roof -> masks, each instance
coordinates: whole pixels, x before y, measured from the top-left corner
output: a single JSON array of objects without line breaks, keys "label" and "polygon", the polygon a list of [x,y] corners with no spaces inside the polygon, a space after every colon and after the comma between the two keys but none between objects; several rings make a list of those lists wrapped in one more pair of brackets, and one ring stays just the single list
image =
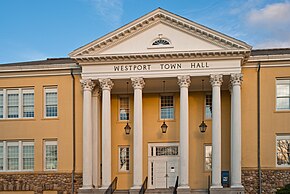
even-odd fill
[{"label": "roof", "polygon": [[18,66],[35,65],[41,65],[58,64],[65,64],[74,63],[76,64],[75,60],[70,58],[47,58],[46,60],[32,61],[22,62],[12,63],[0,64],[0,66]]},{"label": "roof", "polygon": [[271,48],[269,49],[255,49],[251,51],[251,56],[255,56],[268,55],[281,55],[290,54],[290,48]]}]

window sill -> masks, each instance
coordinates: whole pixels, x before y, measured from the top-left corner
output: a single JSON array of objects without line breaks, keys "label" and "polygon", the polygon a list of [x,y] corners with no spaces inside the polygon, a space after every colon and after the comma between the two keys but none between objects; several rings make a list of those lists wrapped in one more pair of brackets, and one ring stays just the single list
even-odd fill
[{"label": "window sill", "polygon": [[176,122],[176,120],[174,119],[164,119],[166,120],[162,119],[159,119],[158,122],[165,122],[163,121],[168,122]]},{"label": "window sill", "polygon": [[290,110],[274,110],[274,113],[290,113]]},{"label": "window sill", "polygon": [[59,120],[59,117],[45,117],[40,120]]},{"label": "window sill", "polygon": [[34,121],[37,119],[33,118],[1,118],[0,121]]}]

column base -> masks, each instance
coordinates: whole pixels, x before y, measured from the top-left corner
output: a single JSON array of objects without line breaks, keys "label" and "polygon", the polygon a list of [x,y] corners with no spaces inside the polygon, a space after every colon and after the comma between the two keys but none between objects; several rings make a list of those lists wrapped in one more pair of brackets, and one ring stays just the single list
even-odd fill
[{"label": "column base", "polygon": [[244,188],[210,188],[210,194],[238,194],[236,193],[240,194],[244,194]]},{"label": "column base", "polygon": [[141,187],[142,186],[134,186],[130,188],[129,193],[132,194],[139,194]]},{"label": "column base", "polygon": [[240,184],[234,184],[236,185],[231,185],[230,188],[235,189],[244,189],[244,186]]},{"label": "column base", "polygon": [[180,194],[190,194],[191,192],[190,187],[187,185],[182,185],[177,188],[177,193]]}]

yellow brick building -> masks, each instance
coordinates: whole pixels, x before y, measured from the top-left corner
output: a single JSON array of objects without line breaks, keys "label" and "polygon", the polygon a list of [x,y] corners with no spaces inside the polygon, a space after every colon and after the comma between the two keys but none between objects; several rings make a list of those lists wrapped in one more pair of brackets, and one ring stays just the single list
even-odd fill
[{"label": "yellow brick building", "polygon": [[162,9],[158,8],[136,20],[70,53],[68,58],[55,58],[44,60],[0,65],[0,193],[104,193],[117,176],[117,192],[139,193],[144,181],[148,180],[146,193],[171,193],[176,189],[177,193],[228,193],[259,193],[260,188],[263,193],[272,193],[289,183],[290,167],[290,49],[268,49],[254,50],[248,44],[208,28]]}]

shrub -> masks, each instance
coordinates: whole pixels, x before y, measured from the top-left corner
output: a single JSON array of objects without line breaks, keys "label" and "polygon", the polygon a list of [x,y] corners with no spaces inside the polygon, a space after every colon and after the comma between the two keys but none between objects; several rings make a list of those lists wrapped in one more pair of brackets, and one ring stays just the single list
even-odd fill
[{"label": "shrub", "polygon": [[285,187],[277,190],[276,194],[290,194],[290,184],[287,184]]}]

